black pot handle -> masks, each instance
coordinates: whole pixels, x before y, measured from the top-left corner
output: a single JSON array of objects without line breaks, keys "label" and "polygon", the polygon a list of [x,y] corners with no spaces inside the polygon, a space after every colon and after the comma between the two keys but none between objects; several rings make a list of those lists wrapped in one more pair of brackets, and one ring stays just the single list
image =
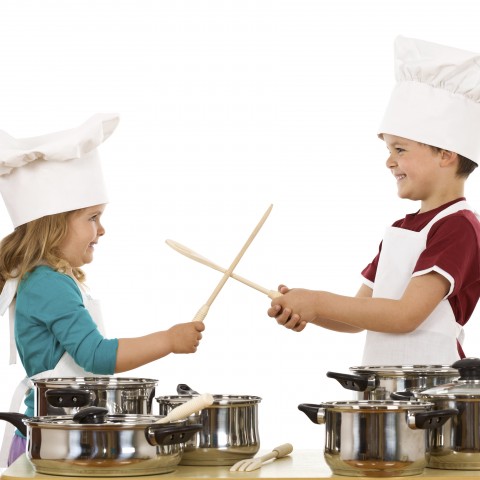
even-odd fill
[{"label": "black pot handle", "polygon": [[398,392],[391,392],[390,397],[393,400],[397,400],[410,401],[415,400],[415,394],[411,391],[400,391]]},{"label": "black pot handle", "polygon": [[178,384],[177,387],[177,392],[178,394],[195,395],[199,395],[199,392],[196,391],[192,389],[186,384]]},{"label": "black pot handle", "polygon": [[326,374],[327,377],[332,378],[336,380],[341,384],[343,388],[350,390],[357,391],[372,391],[375,387],[375,379],[369,376],[348,374],[334,372],[328,371]]},{"label": "black pot handle", "polygon": [[23,419],[29,418],[25,415],[20,413],[6,412],[0,412],[0,420],[4,420],[10,423],[14,426],[20,431],[23,436],[27,437],[27,426],[23,423]]},{"label": "black pot handle", "polygon": [[318,411],[320,407],[320,405],[316,404],[309,404],[303,403],[305,404],[299,404],[298,407],[299,410],[306,414],[306,415],[313,423],[318,424]]},{"label": "black pot handle", "polygon": [[145,436],[149,444],[153,446],[168,445],[184,443],[191,439],[196,433],[200,432],[203,428],[202,424],[179,425],[159,424],[153,424],[145,428]]},{"label": "black pot handle", "polygon": [[459,414],[459,409],[446,409],[444,410],[434,410],[426,412],[419,412],[414,415],[415,419],[415,427],[421,429],[435,429],[440,427],[444,425],[450,418]]},{"label": "black pot handle", "polygon": [[97,407],[93,406],[84,408],[78,411],[72,418],[73,422],[81,424],[102,424],[106,422],[106,417],[108,413],[108,409],[104,407]]},{"label": "black pot handle", "polygon": [[78,407],[78,408],[91,405],[92,395],[89,390],[69,389],[50,389],[45,392],[45,396],[48,404],[54,407],[67,408]]}]

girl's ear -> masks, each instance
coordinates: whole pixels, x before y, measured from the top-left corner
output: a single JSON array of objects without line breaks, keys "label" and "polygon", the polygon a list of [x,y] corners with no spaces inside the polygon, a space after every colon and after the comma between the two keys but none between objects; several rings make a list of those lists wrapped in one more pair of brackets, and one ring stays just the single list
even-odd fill
[{"label": "girl's ear", "polygon": [[440,166],[445,167],[449,167],[454,165],[458,163],[458,154],[454,152],[446,150],[441,150],[441,153]]}]

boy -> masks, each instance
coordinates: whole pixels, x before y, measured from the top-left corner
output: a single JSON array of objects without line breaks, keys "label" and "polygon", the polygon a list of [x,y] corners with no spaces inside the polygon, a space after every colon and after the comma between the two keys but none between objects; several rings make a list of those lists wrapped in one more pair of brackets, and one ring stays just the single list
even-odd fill
[{"label": "boy", "polygon": [[469,174],[477,167],[480,157],[480,55],[415,39],[397,37],[395,44],[395,63],[397,82],[379,131],[379,137],[384,140],[389,152],[386,164],[397,181],[398,195],[402,198],[420,201],[420,210],[401,219],[388,228],[377,256],[363,271],[364,281],[355,297],[341,296],[328,292],[278,287],[283,296],[273,300],[267,314],[280,324],[299,333],[310,322],[332,330],[351,333],[367,330],[362,365],[450,364],[465,355],[461,349],[462,327],[469,319],[480,296],[480,222],[464,199],[464,183]]}]

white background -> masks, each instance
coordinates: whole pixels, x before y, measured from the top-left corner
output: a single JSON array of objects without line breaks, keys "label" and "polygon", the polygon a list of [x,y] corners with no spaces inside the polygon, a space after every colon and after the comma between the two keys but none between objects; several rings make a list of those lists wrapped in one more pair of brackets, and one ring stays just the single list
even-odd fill
[{"label": "white background", "polygon": [[[419,207],[412,202],[398,199],[394,180],[385,167],[386,148],[375,134],[393,86],[393,40],[400,34],[480,52],[477,1],[291,0],[186,0],[182,1],[110,0],[1,0],[0,13],[0,128],[21,138],[77,126],[95,112],[120,112],[122,123],[101,149],[112,200],[103,217],[107,232],[95,251],[95,262],[86,268],[89,282],[102,301],[108,332],[112,337],[136,336],[167,328],[176,323],[190,321],[220,280],[221,274],[179,255],[163,242],[168,238],[177,240],[227,268],[268,206],[274,204],[273,212],[235,271],[273,290],[280,283],[353,295],[361,284],[360,272],[375,255],[386,225]],[[209,311],[203,343],[195,355],[173,355],[121,376],[140,376],[158,379],[157,395],[175,394],[179,382],[204,392],[261,396],[259,427],[263,449],[288,441],[296,448],[321,448],[325,428],[311,423],[297,408],[298,403],[350,399],[354,396],[324,375],[328,370],[345,371],[361,362],[363,336],[334,333],[311,326],[298,335],[280,327],[266,315],[269,298],[230,279]],[[23,371],[20,367],[8,367],[7,317],[0,326],[1,410],[8,410],[10,394]],[[478,313],[466,328],[466,354],[480,357],[477,339],[480,332]],[[479,177],[476,172],[467,184],[467,199],[480,209]],[[2,203],[0,214],[0,237],[11,232],[11,224]]]}]

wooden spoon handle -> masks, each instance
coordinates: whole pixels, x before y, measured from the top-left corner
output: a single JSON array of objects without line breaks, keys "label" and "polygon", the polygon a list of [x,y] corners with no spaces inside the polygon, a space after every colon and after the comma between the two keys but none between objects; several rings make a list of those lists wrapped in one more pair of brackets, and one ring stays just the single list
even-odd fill
[{"label": "wooden spoon handle", "polygon": [[231,275],[233,271],[248,248],[263,225],[268,217],[274,205],[270,205],[266,212],[264,214],[261,219],[252,232],[242,248],[235,258],[230,266],[224,274],[222,278],[210,296],[205,305],[211,306],[211,305],[226,282]]}]

